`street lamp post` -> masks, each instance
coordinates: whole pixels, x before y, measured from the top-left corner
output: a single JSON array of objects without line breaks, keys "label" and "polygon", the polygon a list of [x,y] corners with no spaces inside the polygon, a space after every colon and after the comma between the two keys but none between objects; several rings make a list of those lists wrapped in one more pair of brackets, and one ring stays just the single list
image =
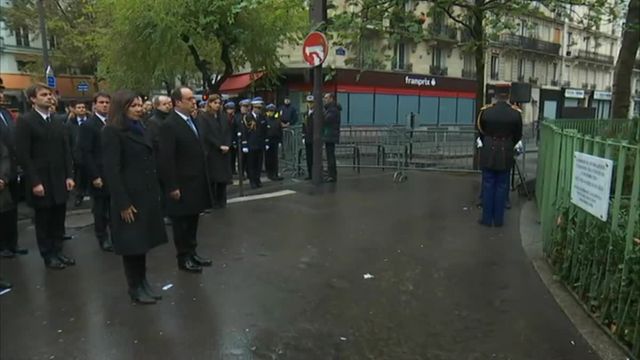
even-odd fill
[{"label": "street lamp post", "polygon": [[[313,94],[314,100],[313,127],[313,158],[312,179],[313,185],[320,185],[322,182],[322,126],[324,115],[322,100],[322,89],[323,79],[322,64],[313,67]],[[326,0],[313,0],[310,7],[310,22],[312,25],[312,29],[323,32],[327,18],[326,5]]]},{"label": "street lamp post", "polygon": [[49,59],[47,39],[46,24],[44,6],[44,0],[37,0],[37,8],[39,19],[40,30],[42,42],[42,51],[45,73],[45,77],[48,76],[47,71],[50,65]]}]

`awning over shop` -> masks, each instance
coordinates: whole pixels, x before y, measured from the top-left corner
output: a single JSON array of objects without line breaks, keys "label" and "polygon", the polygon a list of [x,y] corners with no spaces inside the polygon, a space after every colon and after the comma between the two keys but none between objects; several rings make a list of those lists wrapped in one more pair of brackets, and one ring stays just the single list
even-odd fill
[{"label": "awning over shop", "polygon": [[240,93],[248,87],[254,82],[262,77],[264,73],[262,72],[258,72],[254,73],[249,73],[237,74],[229,76],[223,83],[218,90],[222,93]]}]

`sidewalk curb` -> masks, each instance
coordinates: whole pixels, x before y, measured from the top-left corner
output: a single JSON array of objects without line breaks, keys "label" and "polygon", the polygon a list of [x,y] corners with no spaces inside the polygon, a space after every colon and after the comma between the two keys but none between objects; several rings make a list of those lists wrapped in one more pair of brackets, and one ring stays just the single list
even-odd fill
[{"label": "sidewalk curb", "polygon": [[553,271],[545,259],[542,250],[542,238],[540,226],[538,219],[537,207],[535,201],[526,201],[521,209],[520,218],[520,231],[522,246],[527,256],[530,260],[534,268],[547,288],[562,310],[580,333],[598,355],[604,360],[632,360],[590,315],[563,284],[554,278]]}]

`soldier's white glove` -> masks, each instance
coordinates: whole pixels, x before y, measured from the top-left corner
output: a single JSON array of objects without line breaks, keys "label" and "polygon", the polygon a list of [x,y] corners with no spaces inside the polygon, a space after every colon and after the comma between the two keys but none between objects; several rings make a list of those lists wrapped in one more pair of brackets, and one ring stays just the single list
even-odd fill
[{"label": "soldier's white glove", "polygon": [[246,154],[247,153],[249,152],[249,149],[245,147],[243,147],[242,150],[242,152]]},{"label": "soldier's white glove", "polygon": [[523,153],[524,151],[524,146],[521,140],[515,145],[515,147],[514,148],[517,155],[519,155]]},{"label": "soldier's white glove", "polygon": [[483,147],[483,143],[481,139],[480,138],[479,136],[476,140],[476,147],[479,149]]},{"label": "soldier's white glove", "polygon": [[305,144],[305,140],[303,137],[302,142],[304,146]]},{"label": "soldier's white glove", "polygon": [[265,151],[266,149],[268,151],[270,148],[269,144],[268,146],[267,144],[265,147]]}]

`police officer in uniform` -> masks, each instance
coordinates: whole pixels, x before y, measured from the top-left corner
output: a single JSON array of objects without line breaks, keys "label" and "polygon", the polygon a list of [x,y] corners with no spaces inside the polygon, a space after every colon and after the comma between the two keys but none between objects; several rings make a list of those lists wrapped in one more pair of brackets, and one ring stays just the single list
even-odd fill
[{"label": "police officer in uniform", "polygon": [[250,102],[253,107],[253,111],[241,114],[240,129],[240,145],[246,161],[246,168],[249,181],[252,189],[262,187],[260,177],[263,159],[263,153],[265,146],[265,142],[263,133],[264,121],[261,111],[263,102],[261,98],[255,98]]},{"label": "police officer in uniform", "polygon": [[237,146],[237,124],[236,105],[233,101],[229,101],[224,104],[224,120],[227,121],[228,126],[231,132],[231,147],[229,151],[230,163],[232,176],[236,174],[236,168]]},{"label": "police officer in uniform", "polygon": [[309,95],[306,97],[307,107],[307,111],[303,115],[303,122],[302,126],[303,136],[303,142],[305,146],[305,154],[307,166],[307,175],[306,180],[312,180],[313,154],[313,121],[314,99],[313,95]]},{"label": "police officer in uniform", "polygon": [[488,105],[482,108],[478,116],[477,122],[479,155],[479,162],[482,173],[482,198],[483,214],[479,222],[481,225],[501,227],[503,225],[509,174],[514,162],[515,147],[522,137],[522,119],[520,110],[508,102],[509,96],[509,85],[498,84],[496,88],[496,103]]},{"label": "police officer in uniform", "polygon": [[273,181],[280,181],[284,179],[278,175],[278,149],[282,139],[282,124],[279,113],[275,104],[270,104],[266,106],[266,121],[265,154],[265,168],[268,178]]}]

